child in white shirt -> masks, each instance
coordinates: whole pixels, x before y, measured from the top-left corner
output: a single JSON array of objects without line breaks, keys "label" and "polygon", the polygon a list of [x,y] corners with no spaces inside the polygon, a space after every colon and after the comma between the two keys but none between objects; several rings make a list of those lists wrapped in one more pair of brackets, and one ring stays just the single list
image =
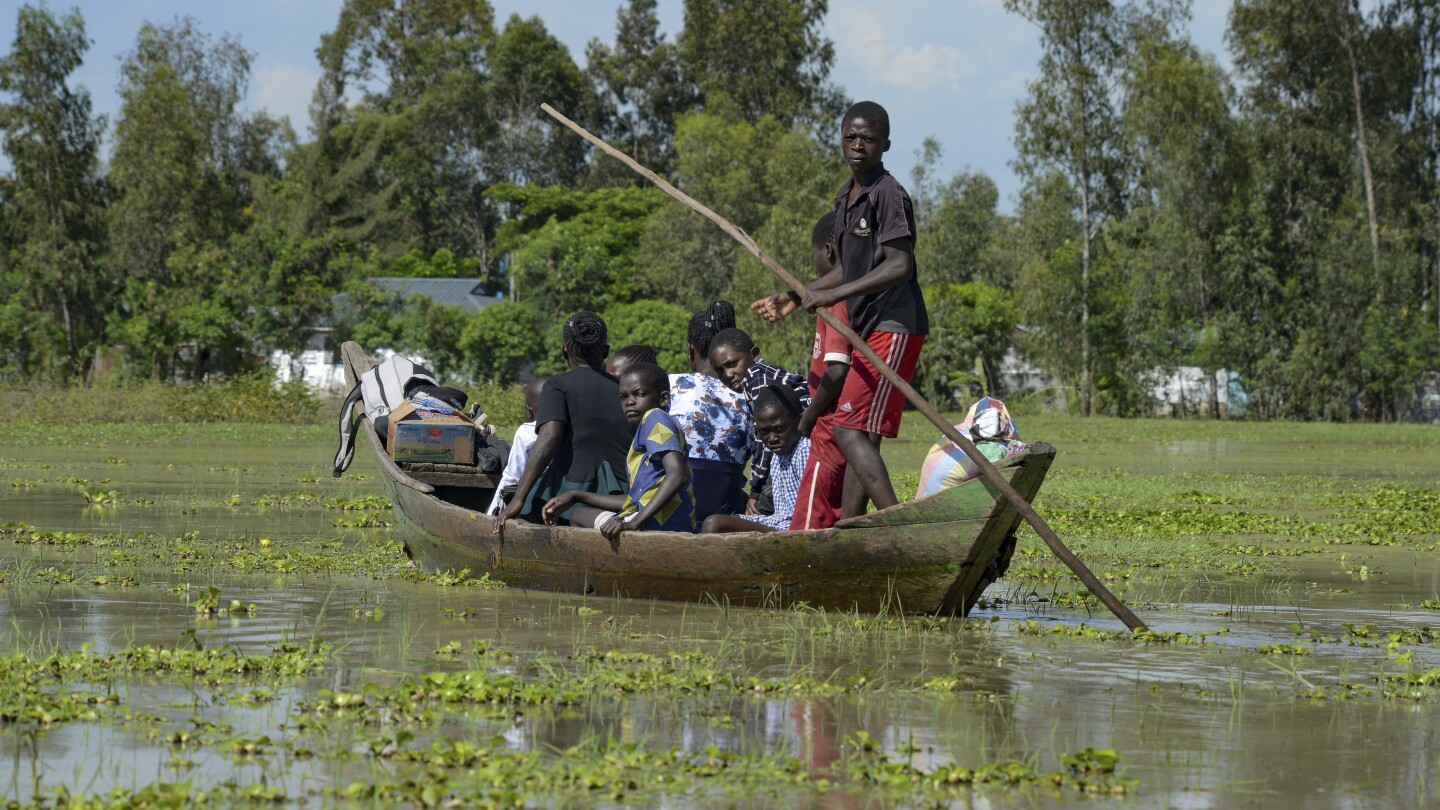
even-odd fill
[{"label": "child in white shirt", "polygon": [[517,428],[514,435],[509,456],[494,497],[485,514],[493,516],[500,515],[508,500],[514,497],[520,479],[524,472],[528,457],[537,437],[536,415],[541,391],[548,377],[538,377],[526,387],[524,395],[524,408],[526,421]]}]

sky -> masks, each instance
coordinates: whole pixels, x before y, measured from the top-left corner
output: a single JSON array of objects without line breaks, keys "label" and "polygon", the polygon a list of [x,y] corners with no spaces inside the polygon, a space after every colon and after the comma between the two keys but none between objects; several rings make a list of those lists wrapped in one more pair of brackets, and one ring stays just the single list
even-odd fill
[{"label": "sky", "polygon": [[[1038,71],[1039,32],[1025,21],[1004,11],[1003,0],[892,0],[886,3],[831,0],[824,31],[837,47],[831,78],[851,100],[869,99],[885,105],[891,117],[892,147],[885,164],[906,182],[924,137],[935,136],[944,147],[938,177],[945,178],[965,168],[987,172],[999,185],[1002,209],[1011,210],[1020,184],[1009,164],[1013,157],[1014,109]],[[58,11],[79,8],[94,45],[72,80],[92,92],[95,111],[114,120],[119,106],[116,90],[120,60],[144,21],[164,22],[190,15],[211,35],[233,34],[255,54],[247,107],[289,117],[297,132],[307,133],[309,100],[320,70],[314,53],[321,35],[334,27],[343,0],[247,0],[241,3],[212,0],[82,0],[75,4],[57,0],[48,5]],[[512,15],[539,16],[583,68],[585,44],[593,38],[613,41],[618,0],[491,0],[499,24]],[[1228,66],[1223,37],[1230,0],[1194,0],[1191,29],[1192,40]],[[662,32],[673,36],[682,27],[682,0],[658,0]],[[15,36],[15,12],[0,12],[0,42],[7,52]],[[8,169],[8,161],[0,154],[0,169]]]}]

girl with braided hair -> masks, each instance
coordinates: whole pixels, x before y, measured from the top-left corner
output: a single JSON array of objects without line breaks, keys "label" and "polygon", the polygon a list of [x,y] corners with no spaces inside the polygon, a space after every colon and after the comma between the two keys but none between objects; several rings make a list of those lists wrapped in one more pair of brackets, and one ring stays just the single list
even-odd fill
[{"label": "girl with braided hair", "polygon": [[658,347],[641,344],[632,344],[621,348],[614,353],[606,364],[606,371],[618,380],[629,366],[635,363],[642,363],[658,364]]},{"label": "girl with braided hair", "polygon": [[744,466],[750,455],[749,437],[751,425],[749,408],[744,396],[728,389],[716,376],[709,360],[709,345],[715,335],[735,325],[735,311],[730,302],[719,300],[692,316],[687,335],[687,355],[691,373],[670,374],[670,414],[683,430],[692,478],[696,520],[700,521],[712,514],[728,514],[746,511]]},{"label": "girl with braided hair", "polygon": [[[500,532],[506,520],[517,516],[538,523],[544,505],[560,493],[577,490],[604,495],[626,493],[628,481],[626,460],[633,429],[620,406],[618,381],[603,369],[609,350],[607,324],[593,312],[578,312],[564,324],[562,354],[570,370],[550,378],[542,388],[536,419],[536,439],[513,498],[495,523],[495,534]],[[556,517],[568,521],[569,511]]]}]

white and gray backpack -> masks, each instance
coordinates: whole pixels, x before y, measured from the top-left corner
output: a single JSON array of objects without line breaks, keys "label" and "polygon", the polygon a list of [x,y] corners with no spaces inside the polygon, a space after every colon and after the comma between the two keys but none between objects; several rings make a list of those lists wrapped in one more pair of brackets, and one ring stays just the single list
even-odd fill
[{"label": "white and gray backpack", "polygon": [[341,408],[339,419],[340,444],[334,463],[333,476],[338,478],[350,465],[353,459],[355,440],[355,424],[359,419],[354,406],[363,403],[364,414],[375,424],[406,400],[406,391],[420,384],[439,385],[432,372],[404,357],[395,355],[360,375],[357,385],[350,392]]}]

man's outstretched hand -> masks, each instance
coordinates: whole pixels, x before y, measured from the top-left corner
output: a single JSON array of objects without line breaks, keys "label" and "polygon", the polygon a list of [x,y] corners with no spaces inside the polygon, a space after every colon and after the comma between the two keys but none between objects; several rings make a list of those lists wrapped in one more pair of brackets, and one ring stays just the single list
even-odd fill
[{"label": "man's outstretched hand", "polygon": [[767,321],[773,323],[778,323],[798,308],[795,298],[789,291],[782,291],[756,301],[751,304],[751,308]]}]

